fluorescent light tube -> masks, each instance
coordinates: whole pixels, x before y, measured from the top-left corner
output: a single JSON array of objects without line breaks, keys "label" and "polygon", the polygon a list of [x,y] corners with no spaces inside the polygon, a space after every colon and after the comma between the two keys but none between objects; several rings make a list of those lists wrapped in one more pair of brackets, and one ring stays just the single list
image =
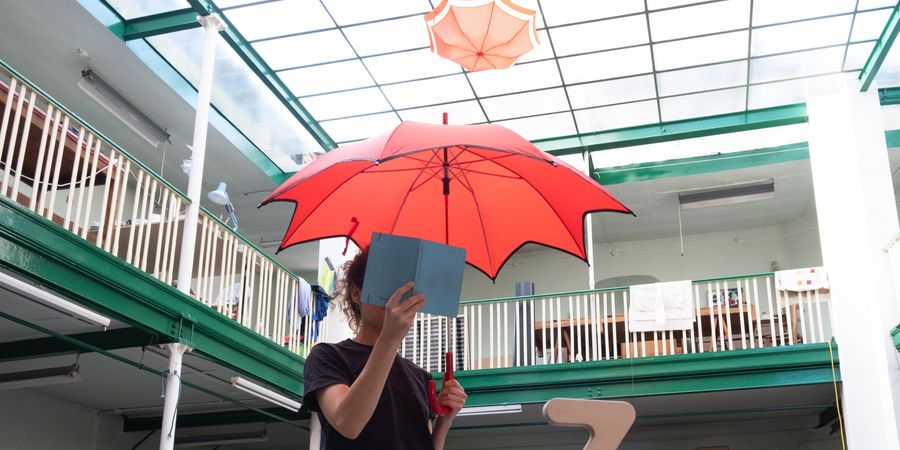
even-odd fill
[{"label": "fluorescent light tube", "polygon": [[268,439],[265,430],[261,431],[246,432],[201,436],[190,436],[176,437],[174,442],[176,446],[184,448],[193,447],[197,447],[226,444],[252,443],[255,442],[266,442]]},{"label": "fluorescent light tube", "polygon": [[110,325],[111,319],[96,313],[51,293],[43,290],[38,287],[2,272],[0,272],[0,287],[7,289],[26,297],[47,307],[91,325],[96,325],[101,326],[105,329]]},{"label": "fluorescent light tube", "polygon": [[77,365],[58,367],[2,374],[0,374],[0,391],[62,384],[80,381],[81,378],[79,374]]},{"label": "fluorescent light tube", "polygon": [[231,384],[236,388],[267,401],[295,412],[300,409],[301,403],[291,399],[285,396],[240,377],[236,376],[231,378]]},{"label": "fluorescent light tube", "polygon": [[481,406],[473,407],[463,407],[458,414],[458,416],[479,416],[484,415],[507,414],[522,413],[522,404],[513,404],[511,405]]},{"label": "fluorescent light tube", "polygon": [[141,112],[121,94],[105,81],[97,76],[89,67],[82,71],[82,76],[77,83],[78,87],[148,142],[155,147],[161,143],[169,141],[170,135],[162,128]]},{"label": "fluorescent light tube", "polygon": [[769,181],[765,182],[730,186],[693,192],[681,193],[678,194],[679,202],[682,209],[689,209],[736,204],[753,201],[773,198],[775,190],[774,185],[774,181]]}]

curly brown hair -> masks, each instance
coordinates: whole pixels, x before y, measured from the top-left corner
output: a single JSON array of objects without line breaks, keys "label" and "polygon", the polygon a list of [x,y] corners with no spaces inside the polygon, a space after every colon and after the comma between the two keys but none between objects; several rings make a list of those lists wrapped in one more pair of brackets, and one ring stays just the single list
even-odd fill
[{"label": "curly brown hair", "polygon": [[342,276],[336,288],[336,296],[339,300],[342,313],[347,317],[349,326],[354,332],[358,331],[361,320],[361,312],[359,303],[352,301],[352,294],[354,290],[361,291],[366,270],[366,266],[368,255],[368,247],[365,247],[352,259],[346,262],[342,267]]}]

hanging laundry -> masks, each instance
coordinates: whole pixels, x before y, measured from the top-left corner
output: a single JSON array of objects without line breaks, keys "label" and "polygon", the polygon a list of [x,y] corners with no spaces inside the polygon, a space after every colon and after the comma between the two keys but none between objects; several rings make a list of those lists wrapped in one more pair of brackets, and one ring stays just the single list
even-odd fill
[{"label": "hanging laundry", "polygon": [[813,267],[807,268],[778,271],[775,274],[776,289],[796,292],[805,291],[810,291],[822,289],[829,289],[829,285],[827,273],[824,267]]},{"label": "hanging laundry", "polygon": [[319,331],[319,326],[322,320],[327,316],[329,304],[331,297],[325,290],[325,289],[318,285],[312,285],[311,289],[313,300],[313,305],[311,317],[313,321],[312,338],[313,341],[317,340]]},{"label": "hanging laundry", "polygon": [[692,292],[692,282],[689,280],[629,286],[629,327],[631,332],[681,330],[692,328],[694,321],[694,314]]},{"label": "hanging laundry", "polygon": [[293,330],[298,331],[302,330],[303,317],[309,315],[311,307],[312,292],[310,284],[301,277],[298,277],[298,286],[297,295],[293,302],[289,302],[287,310],[287,319],[289,324],[293,324]]},{"label": "hanging laundry", "polygon": [[334,291],[336,274],[336,270],[333,270],[324,260],[320,265],[318,276],[318,285],[324,289],[329,296],[334,296]]}]

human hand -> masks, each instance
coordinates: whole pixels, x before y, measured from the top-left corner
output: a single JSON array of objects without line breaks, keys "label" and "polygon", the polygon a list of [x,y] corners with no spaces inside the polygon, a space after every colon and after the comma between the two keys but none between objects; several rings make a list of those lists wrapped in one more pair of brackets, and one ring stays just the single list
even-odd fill
[{"label": "human hand", "polygon": [[402,297],[414,286],[414,282],[408,282],[396,290],[385,305],[384,319],[381,332],[380,339],[385,339],[394,346],[399,346],[402,341],[406,336],[413,323],[416,313],[421,309],[424,304],[425,299],[423,294],[417,294],[410,297],[404,301]]},{"label": "human hand", "polygon": [[463,388],[455,379],[444,381],[438,399],[438,404],[450,408],[450,412],[447,417],[451,419],[455,417],[463,407],[467,398],[467,396]]}]

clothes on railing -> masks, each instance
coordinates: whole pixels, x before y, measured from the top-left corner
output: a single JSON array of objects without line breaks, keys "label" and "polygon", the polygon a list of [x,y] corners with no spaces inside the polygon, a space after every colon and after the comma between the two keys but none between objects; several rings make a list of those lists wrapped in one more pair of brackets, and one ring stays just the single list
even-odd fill
[{"label": "clothes on railing", "polygon": [[692,296],[692,282],[688,280],[681,281],[647,284],[630,286],[629,291],[631,301],[629,309],[629,327],[631,332],[681,330],[692,328],[694,321],[694,314]]},{"label": "clothes on railing", "polygon": [[315,341],[318,339],[319,327],[320,323],[327,316],[329,304],[331,297],[325,290],[325,289],[318,285],[311,285],[312,296],[314,299],[314,306],[312,310],[313,329],[312,330],[312,340]]},{"label": "clothes on railing", "polygon": [[809,268],[786,270],[775,272],[775,281],[777,290],[800,292],[803,291],[812,291],[822,289],[829,289],[829,285],[827,273],[824,267],[813,267]]},{"label": "clothes on railing", "polygon": [[309,315],[311,308],[312,290],[310,284],[301,277],[297,277],[298,282],[298,286],[296,298],[292,301],[288,303],[288,307],[286,312],[288,323],[293,323],[293,330],[298,331],[302,330],[303,326],[303,322],[302,318]]},{"label": "clothes on railing", "polygon": [[323,288],[327,295],[331,296],[334,295],[335,289],[335,281],[337,277],[337,270],[332,268],[326,262],[322,262],[319,269],[318,285]]}]

